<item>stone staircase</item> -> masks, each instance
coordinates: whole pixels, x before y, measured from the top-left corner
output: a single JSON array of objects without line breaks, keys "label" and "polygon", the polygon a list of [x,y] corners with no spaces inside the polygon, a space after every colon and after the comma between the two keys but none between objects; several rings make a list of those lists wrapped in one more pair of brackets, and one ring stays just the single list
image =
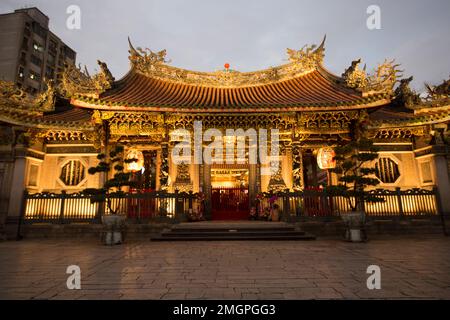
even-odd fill
[{"label": "stone staircase", "polygon": [[183,223],[174,226],[170,229],[164,230],[150,239],[153,241],[203,241],[226,240],[315,240],[315,236],[308,234],[303,231],[299,230],[293,225],[282,222],[241,221],[232,222],[228,221],[209,221],[207,222]]}]

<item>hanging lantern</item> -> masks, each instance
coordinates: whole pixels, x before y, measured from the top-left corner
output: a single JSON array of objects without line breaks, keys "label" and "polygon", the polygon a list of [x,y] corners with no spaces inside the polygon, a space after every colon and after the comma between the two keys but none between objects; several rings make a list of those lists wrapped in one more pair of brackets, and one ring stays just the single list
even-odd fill
[{"label": "hanging lantern", "polygon": [[229,67],[230,69],[230,64],[229,63],[225,63],[224,66],[224,67],[228,72]]},{"label": "hanging lantern", "polygon": [[327,147],[325,148],[321,148],[318,150],[317,157],[317,163],[319,168],[322,169],[330,169],[335,168],[336,164],[334,159],[335,155],[333,148]]},{"label": "hanging lantern", "polygon": [[126,159],[134,159],[138,160],[127,164],[127,170],[131,172],[135,172],[142,171],[144,167],[144,159],[143,154],[141,151],[134,149],[130,149],[127,154]]}]

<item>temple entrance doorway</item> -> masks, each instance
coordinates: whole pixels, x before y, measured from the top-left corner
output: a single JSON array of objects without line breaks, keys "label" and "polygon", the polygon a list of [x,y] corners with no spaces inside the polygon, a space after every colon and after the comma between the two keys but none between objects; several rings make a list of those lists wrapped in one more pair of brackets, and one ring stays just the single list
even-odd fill
[{"label": "temple entrance doorway", "polygon": [[249,193],[248,186],[249,170],[247,165],[222,165],[218,166],[214,166],[211,170],[211,196],[212,220],[244,220],[248,219],[249,213]]}]

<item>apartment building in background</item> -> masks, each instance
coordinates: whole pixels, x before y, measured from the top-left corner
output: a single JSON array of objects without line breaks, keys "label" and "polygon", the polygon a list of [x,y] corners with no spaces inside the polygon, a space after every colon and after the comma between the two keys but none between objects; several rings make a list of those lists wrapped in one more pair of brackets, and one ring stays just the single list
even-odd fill
[{"label": "apartment building in background", "polygon": [[59,82],[61,73],[65,64],[75,64],[76,58],[76,52],[62,41],[59,37],[49,30],[49,18],[36,7],[28,8],[18,9],[11,13],[0,14],[0,80],[13,81],[22,89],[31,94],[35,94],[46,89],[44,79],[52,79],[57,83]]}]

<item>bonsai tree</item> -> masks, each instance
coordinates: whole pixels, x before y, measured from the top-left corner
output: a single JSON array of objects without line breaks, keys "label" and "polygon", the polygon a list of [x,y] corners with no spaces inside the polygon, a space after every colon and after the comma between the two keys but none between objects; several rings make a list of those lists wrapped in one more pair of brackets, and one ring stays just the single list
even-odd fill
[{"label": "bonsai tree", "polygon": [[106,204],[111,214],[117,215],[119,208],[113,208],[112,205],[111,197],[120,197],[125,195],[124,188],[134,186],[134,182],[130,180],[131,173],[124,172],[124,164],[129,163],[136,162],[138,159],[124,159],[124,146],[119,145],[109,152],[108,156],[102,153],[97,155],[97,159],[100,161],[97,166],[88,168],[88,173],[92,175],[100,173],[104,173],[108,177],[108,174],[111,170],[113,168],[115,172],[112,178],[107,178],[104,180],[103,187],[97,188],[89,188],[84,190],[84,192],[91,195],[91,203],[101,203],[106,201]]},{"label": "bonsai tree", "polygon": [[368,193],[365,189],[369,186],[375,186],[379,184],[379,180],[370,176],[376,172],[375,168],[368,164],[378,158],[378,148],[374,146],[372,140],[362,137],[336,148],[335,149],[335,155],[336,167],[329,170],[339,175],[339,184],[335,186],[331,186],[327,187],[328,193],[344,196],[347,200],[350,207],[353,212],[358,211],[363,211],[364,202],[383,202],[384,199]]}]

